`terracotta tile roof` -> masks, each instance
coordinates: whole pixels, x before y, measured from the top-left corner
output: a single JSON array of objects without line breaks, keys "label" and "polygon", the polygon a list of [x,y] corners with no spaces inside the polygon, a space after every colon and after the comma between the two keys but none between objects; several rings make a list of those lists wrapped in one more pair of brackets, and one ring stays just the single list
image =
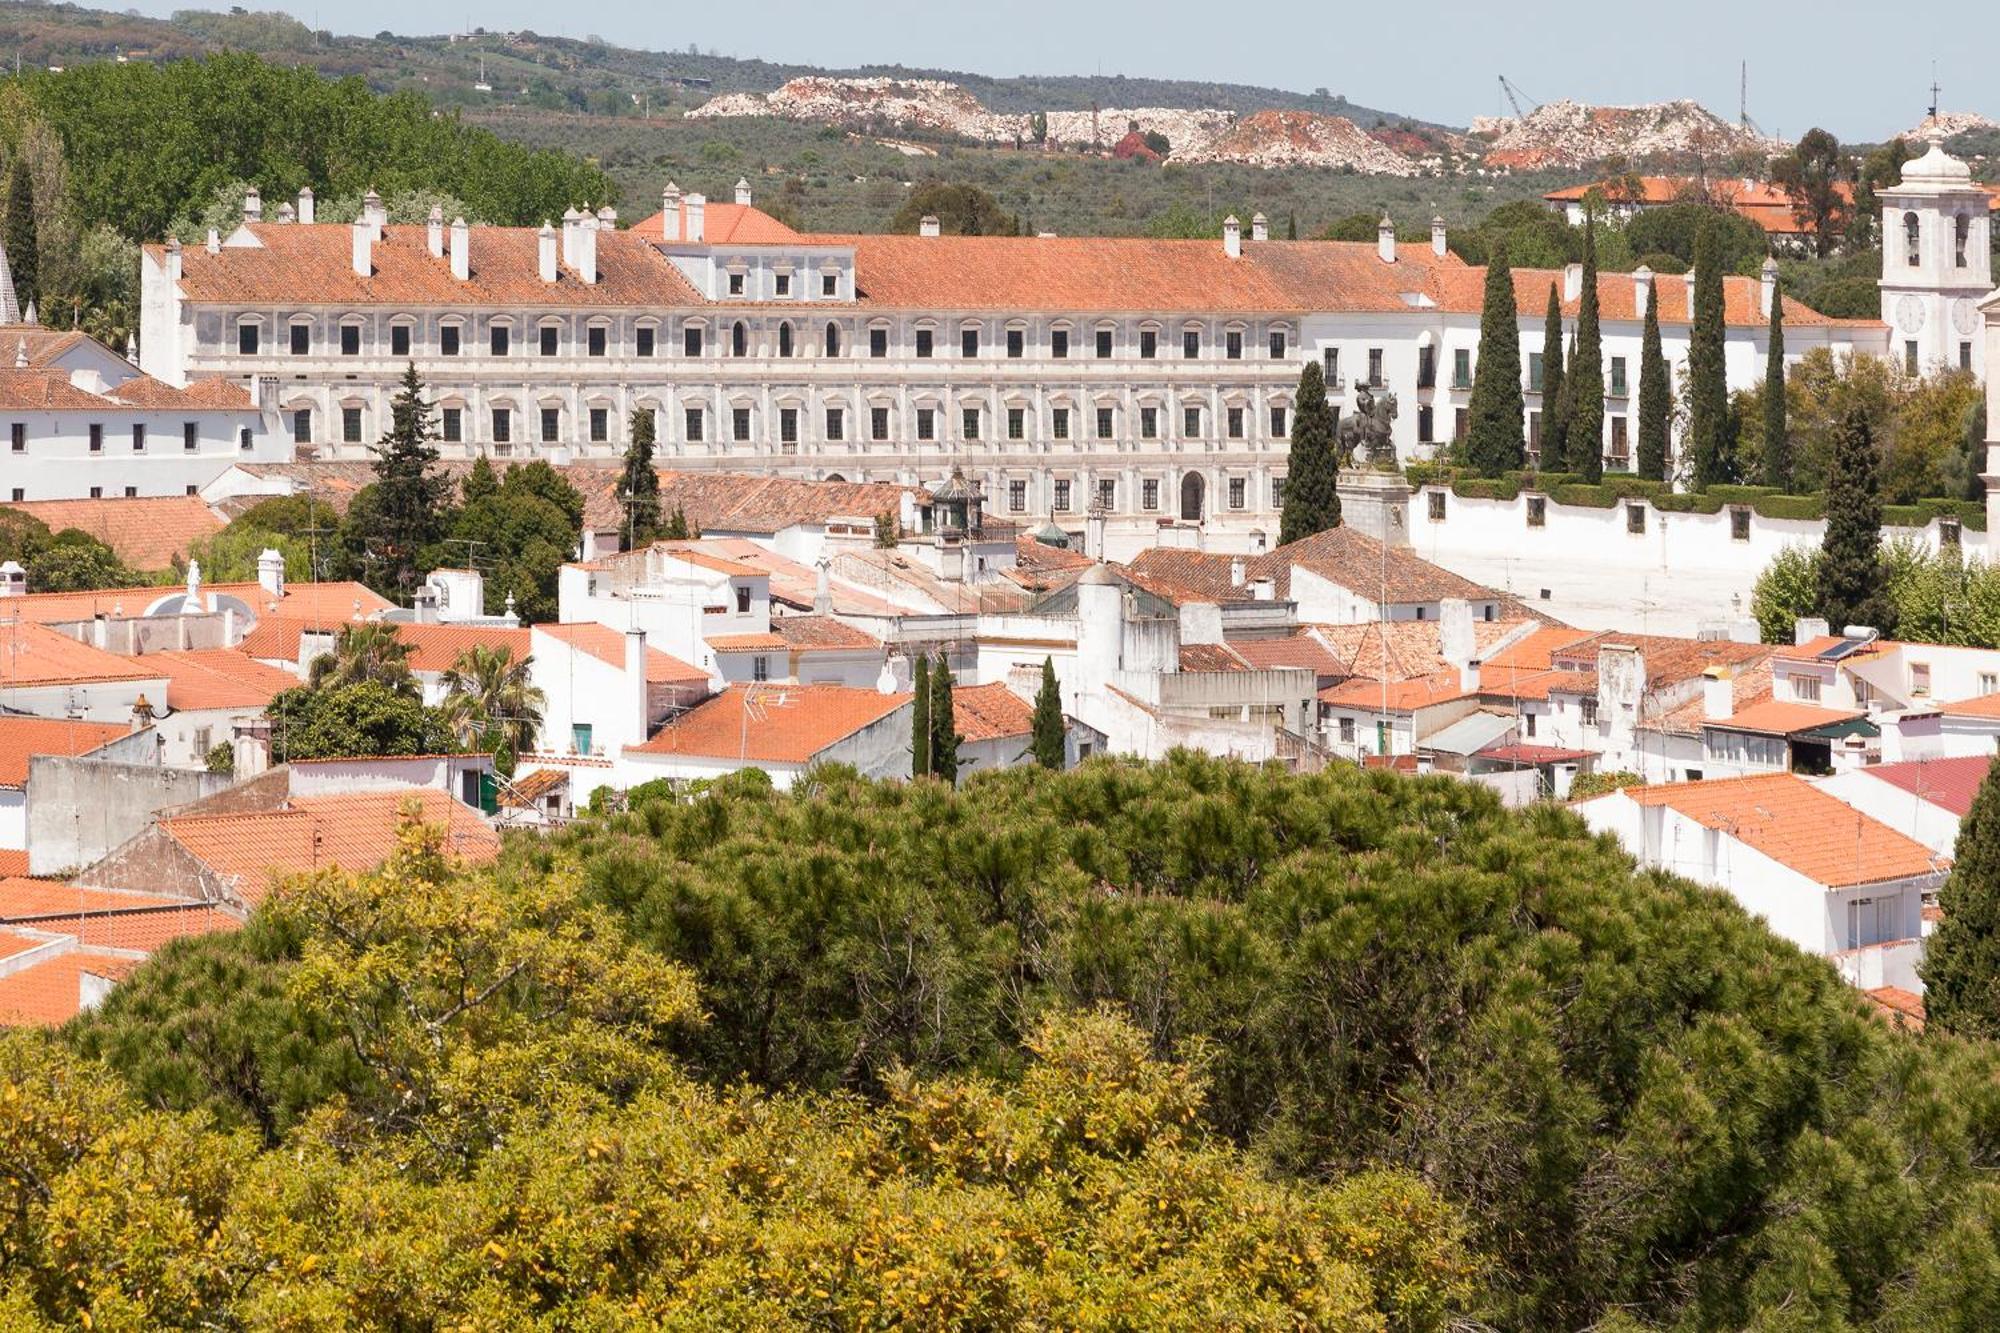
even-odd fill
[{"label": "terracotta tile roof", "polygon": [[1704,723],[1706,727],[1778,736],[1787,736],[1839,723],[1863,716],[1860,711],[1825,708],[1813,705],[1784,701],[1769,700],[1735,712],[1727,719],[1709,720]]},{"label": "terracotta tile roof", "polygon": [[760,475],[663,471],[660,475],[662,513],[671,514],[678,509],[692,526],[704,532],[714,529],[771,534],[793,525],[822,523],[833,517],[872,518],[884,512],[900,512],[903,497],[915,488],[884,483],[816,482]]},{"label": "terracotta tile roof", "polygon": [[[1477,314],[1483,307],[1484,267],[1440,271],[1436,294],[1439,307],[1452,313]],[[1769,322],[1762,311],[1760,278],[1730,275],[1724,277],[1724,321],[1732,327],[1761,329]],[[1552,283],[1560,295],[1564,290],[1563,271],[1515,268],[1512,273],[1519,317],[1540,320],[1545,314]],[[1600,315],[1606,322],[1639,323],[1643,317],[1638,306],[1635,282],[1629,274],[1602,273],[1599,280]],[[1689,276],[1660,274],[1654,278],[1662,327],[1689,326]],[[1822,315],[1788,296],[1784,298],[1784,320],[1787,327],[1862,327],[1879,330],[1882,322],[1872,319],[1841,319]],[[1573,320],[1579,315],[1579,300],[1562,300],[1563,314]]]},{"label": "terracotta tile roof", "polygon": [[[1128,565],[1129,572],[1149,590],[1174,602],[1240,603],[1256,599],[1251,584],[1268,578],[1278,599],[1292,598],[1292,571],[1297,566],[1374,602],[1385,596],[1392,603],[1430,602],[1452,597],[1481,602],[1495,598],[1495,592],[1425,560],[1405,548],[1388,547],[1350,527],[1337,527],[1254,557],[1215,554],[1178,548],[1152,548],[1138,553]],[[1244,580],[1235,582],[1239,566]]]},{"label": "terracotta tile roof", "polygon": [[[1766,181],[1731,179],[1700,180],[1690,177],[1638,176],[1639,189],[1635,194],[1628,186],[1613,182],[1565,187],[1541,196],[1549,203],[1579,202],[1590,189],[1600,189],[1619,203],[1632,202],[1659,207],[1686,199],[1712,201],[1758,223],[1769,234],[1795,236],[1803,232],[1790,198],[1781,187]],[[1854,187],[1843,181],[1834,186],[1835,193],[1851,208]]]},{"label": "terracotta tile roof", "polygon": [[54,531],[74,528],[100,540],[110,547],[127,566],[140,571],[166,570],[197,541],[217,533],[226,525],[199,496],[149,497],[31,501],[10,503],[5,507],[35,517]]},{"label": "terracotta tile roof", "polygon": [[[777,244],[800,241],[802,234],[756,207],[711,200],[705,205],[703,230],[704,244],[715,245]],[[633,233],[649,240],[657,240],[663,236],[663,213],[656,213],[632,226]]]},{"label": "terracotta tile roof", "polygon": [[1550,652],[1551,665],[1562,669],[1595,671],[1601,648],[1616,646],[1634,648],[1643,656],[1649,691],[1697,677],[1712,667],[1743,667],[1768,660],[1773,650],[1762,644],[1606,631],[1580,637]]},{"label": "terracotta tile roof", "polygon": [[499,838],[476,812],[435,788],[289,798],[284,807],[272,811],[160,819],[158,827],[196,859],[229,882],[248,906],[262,902],[272,878],[335,864],[355,871],[375,868],[393,852],[403,806],[413,800],[421,804],[423,821],[446,827],[448,849],[472,862],[490,861],[498,852]]},{"label": "terracotta tile roof", "polygon": [[419,624],[403,622],[395,625],[396,638],[413,646],[409,661],[412,671],[441,673],[453,669],[461,655],[476,647],[508,650],[516,663],[527,660],[531,654],[531,629],[494,626],[439,624]]},{"label": "terracotta tile roof", "polygon": [[[1309,628],[1358,678],[1398,680],[1441,673],[1452,667],[1442,656],[1439,627],[1436,621],[1395,621],[1342,625],[1317,624]],[[1475,654],[1519,628],[1520,621],[1474,621]]]},{"label": "terracotta tile roof", "polygon": [[[1707,721],[1705,690],[1686,702],[1657,716],[1643,719],[1638,723],[1639,729],[1670,734],[1698,737]],[[1769,701],[1772,694],[1772,672],[1769,658],[1741,669],[1731,678],[1732,694],[1732,715]]]},{"label": "terracotta tile roof", "polygon": [[[579,622],[536,625],[531,633],[547,634],[579,651],[622,669],[625,661],[625,636],[621,632],[599,624]],[[654,647],[649,643],[647,649],[646,679],[653,684],[706,685],[709,679],[708,673]]]},{"label": "terracotta tile roof", "polygon": [[1016,582],[997,580],[969,583],[943,579],[919,558],[900,551],[870,548],[844,550],[832,559],[832,578],[903,595],[902,613],[934,611],[948,614],[1003,613],[1025,610],[1031,596]]},{"label": "terracotta tile roof", "polygon": [[[7,365],[12,367],[15,350],[25,347],[29,369],[41,369],[51,367],[68,352],[82,345],[94,342],[88,335],[77,331],[55,330],[39,324],[0,324],[0,345],[8,354]],[[105,353],[116,356],[107,348]]]},{"label": "terracotta tile roof", "polygon": [[105,395],[112,401],[147,410],[198,409],[254,411],[256,406],[246,387],[220,377],[212,377],[192,381],[183,388],[173,386],[149,376],[139,375],[110,388]]},{"label": "terracotta tile roof", "polygon": [[1774,650],[1774,655],[1781,660],[1803,662],[1823,661],[1822,655],[1834,649],[1846,646],[1850,650],[1836,660],[1844,663],[1863,661],[1898,646],[1895,642],[1877,639],[1856,647],[1856,641],[1837,635],[1815,636],[1803,644],[1783,645]]},{"label": "terracotta tile roof", "polygon": [[1923,996],[1900,987],[1880,987],[1864,991],[1863,995],[1875,1009],[1893,1024],[1919,1032],[1924,1030],[1926,1014]]},{"label": "terracotta tile roof", "polygon": [[1028,534],[1016,537],[1016,561],[1018,567],[1036,571],[1079,570],[1089,567],[1096,562],[1080,550],[1046,545]]},{"label": "terracotta tile roof", "polygon": [[691,565],[733,577],[753,577],[764,576],[764,572],[731,554],[718,543],[701,540],[655,542],[650,549],[665,554]]},{"label": "terracotta tile roof", "polygon": [[263,709],[275,694],[300,683],[293,674],[268,665],[237,649],[153,652],[130,660],[168,678],[165,707],[174,711],[210,709]]},{"label": "terracotta tile roof", "polygon": [[318,628],[306,619],[276,615],[261,617],[258,623],[237,645],[237,651],[249,657],[267,662],[280,661],[295,663],[299,661],[301,636],[310,629]]},{"label": "terracotta tile roof", "polygon": [[1820,884],[1841,887],[1937,874],[1944,863],[1919,843],[1848,806],[1793,774],[1781,773],[1701,782],[1625,788],[1624,795],[1644,806],[1667,806],[1706,827],[1717,829]]},{"label": "terracotta tile roof", "polygon": [[1183,672],[1243,672],[1252,668],[1225,644],[1182,644],[1179,651],[1179,669]]},{"label": "terracotta tile roof", "polygon": [[1343,677],[1351,674],[1348,667],[1311,631],[1301,629],[1283,637],[1271,638],[1243,638],[1226,640],[1227,646],[1235,655],[1254,669],[1289,667],[1311,670],[1319,677]]},{"label": "terracotta tile roof", "polygon": [[570,779],[569,773],[561,769],[540,769],[513,780],[501,788],[501,804],[512,808],[522,808],[538,803],[543,796],[566,787]]},{"label": "terracotta tile roof", "polygon": [[[137,660],[112,654],[78,641],[41,624],[0,620],[0,688],[13,686],[56,685],[70,683],[159,680],[165,673],[142,665]],[[32,599],[8,599],[8,603]]]},{"label": "terracotta tile roof", "polygon": [[76,1016],[80,1007],[80,980],[85,971],[119,980],[130,973],[140,960],[118,954],[88,949],[73,948],[65,952],[0,979],[0,1026],[57,1026]]},{"label": "terracotta tile roof", "polygon": [[784,651],[787,647],[786,639],[775,633],[748,632],[735,634],[705,636],[705,641],[713,652],[719,653]]},{"label": "terracotta tile roof", "polygon": [[1945,703],[1939,706],[1941,712],[1948,716],[1978,719],[2000,719],[2000,693],[1996,693]]},{"label": "terracotta tile roof", "polygon": [[1516,669],[1530,671],[1541,671],[1551,669],[1555,652],[1594,637],[1590,632],[1562,626],[1546,626],[1538,628],[1482,660],[1482,671]]},{"label": "terracotta tile roof", "polygon": [[1478,758],[1497,762],[1536,765],[1579,761],[1593,756],[1596,752],[1525,743],[1518,743],[1489,747],[1478,752]]},{"label": "terracotta tile roof", "polygon": [[974,742],[1005,739],[1030,735],[1033,729],[1033,706],[1003,683],[996,682],[980,686],[955,687],[953,691],[953,715],[955,728],[965,742]]},{"label": "terracotta tile roof", "polygon": [[[202,584],[203,600],[228,596],[244,603],[261,619],[272,613],[337,626],[389,609],[393,604],[358,582],[287,584],[281,597],[273,598],[257,583]],[[164,600],[185,595],[183,585],[144,586],[69,593],[41,593],[0,600],[0,619],[12,618],[46,624],[90,619],[96,616],[137,617]]]},{"label": "terracotta tile roof", "polygon": [[21,789],[27,782],[30,758],[37,755],[72,756],[85,754],[130,733],[129,726],[113,724],[16,716],[0,716],[0,787]]},{"label": "terracotta tile roof", "polygon": [[1969,813],[1973,800],[1994,762],[1991,755],[1925,759],[1878,765],[1859,770],[1868,776],[1897,787],[1962,818]]},{"label": "terracotta tile roof", "polygon": [[1391,712],[1406,712],[1467,697],[1456,671],[1430,676],[1384,683],[1377,680],[1357,678],[1321,691],[1319,697],[1322,703],[1332,707],[1352,710],[1375,711],[1386,707]]},{"label": "terracotta tile roof", "polygon": [[77,937],[85,946],[150,952],[171,939],[240,928],[240,920],[214,905],[185,898],[86,887],[49,880],[0,879],[0,924]]},{"label": "terracotta tile roof", "polygon": [[7,849],[0,849],[0,876],[26,876],[28,871],[28,858],[25,850]]},{"label": "terracotta tile roof", "polygon": [[668,723],[644,745],[627,747],[626,753],[671,755],[765,763],[803,764],[831,746],[881,720],[910,703],[910,693],[890,694],[835,685],[735,685]]},{"label": "terracotta tile roof", "polygon": [[772,631],[794,653],[880,650],[883,642],[875,636],[828,615],[789,615],[773,617],[771,621]]},{"label": "terracotta tile roof", "polygon": [[1595,695],[1598,687],[1597,672],[1553,670],[1538,672],[1504,670],[1497,673],[1488,673],[1482,666],[1479,692],[1482,697],[1499,700],[1545,701],[1555,694],[1589,697]]}]

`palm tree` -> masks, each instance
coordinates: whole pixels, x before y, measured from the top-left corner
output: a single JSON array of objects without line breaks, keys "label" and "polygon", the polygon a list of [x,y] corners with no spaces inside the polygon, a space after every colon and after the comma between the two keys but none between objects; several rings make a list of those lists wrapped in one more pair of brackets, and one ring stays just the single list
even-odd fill
[{"label": "palm tree", "polygon": [[530,672],[531,656],[515,662],[510,648],[481,646],[469,647],[440,679],[446,693],[442,706],[448,724],[461,747],[518,754],[533,747],[542,725],[545,694],[532,683]]},{"label": "palm tree", "polygon": [[316,688],[332,688],[374,680],[399,691],[414,691],[414,683],[408,661],[414,645],[400,639],[395,624],[379,622],[345,625],[338,633],[332,651],[314,659],[308,682]]}]

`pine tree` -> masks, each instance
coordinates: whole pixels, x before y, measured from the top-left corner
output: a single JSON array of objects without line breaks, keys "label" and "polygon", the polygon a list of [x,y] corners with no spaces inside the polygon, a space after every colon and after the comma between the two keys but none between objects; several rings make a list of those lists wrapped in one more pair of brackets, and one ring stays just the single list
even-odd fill
[{"label": "pine tree", "polygon": [[1953,851],[1953,866],[1938,896],[1943,918],[1929,938],[1920,970],[1925,987],[1926,1024],[1964,1037],[2000,1038],[2000,763],[1989,768],[1959,831]]},{"label": "pine tree", "polygon": [[1604,386],[1594,222],[1586,216],[1583,270],[1575,353],[1570,359],[1567,380],[1571,387],[1571,407],[1565,415],[1566,451],[1570,460],[1570,470],[1591,484],[1601,481],[1603,470]]},{"label": "pine tree", "polygon": [[1884,589],[1885,579],[1880,560],[1881,506],[1878,491],[1878,460],[1866,411],[1858,407],[1850,409],[1835,440],[1825,497],[1826,521],[1818,572],[1816,610],[1837,631],[1848,625],[1870,625],[1886,636],[1894,633],[1896,612]]},{"label": "pine tree", "polygon": [[1763,392],[1764,435],[1763,484],[1777,488],[1782,492],[1790,490],[1792,483],[1792,459],[1788,433],[1782,297],[1782,289],[1774,284],[1768,330],[1767,367]]},{"label": "pine tree", "polygon": [[38,233],[31,179],[24,159],[17,155],[8,177],[5,231],[5,248],[19,307],[24,312],[38,297]]},{"label": "pine tree", "polygon": [[1032,751],[1038,764],[1045,769],[1060,770],[1064,767],[1066,752],[1065,734],[1066,728],[1058,683],[1051,659],[1045,657],[1041,684],[1034,702],[1032,730]]},{"label": "pine tree", "polygon": [[1552,281],[1549,290],[1543,343],[1542,402],[1542,425],[1539,452],[1542,467],[1550,471],[1560,471],[1566,464],[1566,422],[1562,413],[1566,368],[1564,349],[1564,324],[1558,285]]},{"label": "pine tree", "polygon": [[1287,231],[1287,239],[1293,241],[1299,240],[1296,212],[1292,211],[1288,216]]},{"label": "pine tree", "polygon": [[1496,476],[1522,466],[1525,452],[1524,407],[1521,379],[1518,307],[1504,240],[1495,243],[1487,271],[1479,345],[1470,402],[1465,461],[1479,475]]},{"label": "pine tree", "polygon": [[375,531],[363,534],[378,554],[381,591],[406,595],[421,577],[420,552],[443,534],[450,479],[435,468],[439,458],[431,403],[423,398],[424,385],[412,361],[392,402],[392,425],[373,449]]},{"label": "pine tree", "polygon": [[957,754],[960,737],[955,728],[952,673],[944,657],[941,653],[931,671],[930,742],[930,763],[932,773],[947,782],[955,785],[958,768]]},{"label": "pine tree", "polygon": [[655,418],[653,410],[641,409],[633,412],[630,422],[629,441],[617,490],[617,498],[626,515],[627,536],[626,549],[632,550],[648,544],[658,535],[661,524],[659,481],[654,465]]},{"label": "pine tree", "polygon": [[915,661],[913,669],[912,758],[912,777],[928,777],[932,773],[931,750],[929,659],[927,654],[920,654]]},{"label": "pine tree", "polygon": [[1665,481],[1667,475],[1671,401],[1670,371],[1663,354],[1659,324],[1657,283],[1648,281],[1640,367],[1637,445],[1637,465],[1639,476],[1650,480]]},{"label": "pine tree", "polygon": [[1280,538],[1282,545],[1340,525],[1341,515],[1337,486],[1339,465],[1332,407],[1328,404],[1324,373],[1317,359],[1305,362],[1295,400]]},{"label": "pine tree", "polygon": [[1710,215],[1700,223],[1695,242],[1693,275],[1695,308],[1689,347],[1689,415],[1688,438],[1690,485],[1701,492],[1724,478],[1728,407],[1724,353],[1724,293],[1718,222]]}]

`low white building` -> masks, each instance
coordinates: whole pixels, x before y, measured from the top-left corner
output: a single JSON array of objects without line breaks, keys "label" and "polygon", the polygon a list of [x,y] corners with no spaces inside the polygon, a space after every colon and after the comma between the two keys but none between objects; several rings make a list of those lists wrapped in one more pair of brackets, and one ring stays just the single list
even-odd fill
[{"label": "low white building", "polygon": [[665,725],[644,744],[628,744],[619,752],[614,785],[627,788],[661,778],[683,781],[714,778],[751,768],[764,770],[778,789],[786,790],[814,764],[847,763],[869,778],[908,777],[912,763],[912,696],[908,693],[855,689],[833,685],[733,685]]},{"label": "low white building", "polygon": [[1817,781],[1818,788],[1942,855],[1952,855],[1962,822],[1994,761],[1991,754],[1903,761],[1849,770]]}]

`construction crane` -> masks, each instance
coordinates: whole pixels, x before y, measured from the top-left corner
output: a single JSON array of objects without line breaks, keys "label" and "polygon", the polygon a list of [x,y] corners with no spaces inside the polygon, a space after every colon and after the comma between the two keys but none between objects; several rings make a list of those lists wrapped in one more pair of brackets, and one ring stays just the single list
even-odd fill
[{"label": "construction crane", "polygon": [[1762,138],[1767,137],[1750,116],[1747,109],[1747,59],[1741,63],[1739,91],[1739,124],[1741,128]]},{"label": "construction crane", "polygon": [[1505,75],[1501,73],[1498,77],[1500,89],[1505,99],[1512,107],[1517,119],[1525,120],[1529,113],[1522,108],[1522,99],[1526,99],[1534,109],[1539,109],[1540,103],[1508,79]]}]

